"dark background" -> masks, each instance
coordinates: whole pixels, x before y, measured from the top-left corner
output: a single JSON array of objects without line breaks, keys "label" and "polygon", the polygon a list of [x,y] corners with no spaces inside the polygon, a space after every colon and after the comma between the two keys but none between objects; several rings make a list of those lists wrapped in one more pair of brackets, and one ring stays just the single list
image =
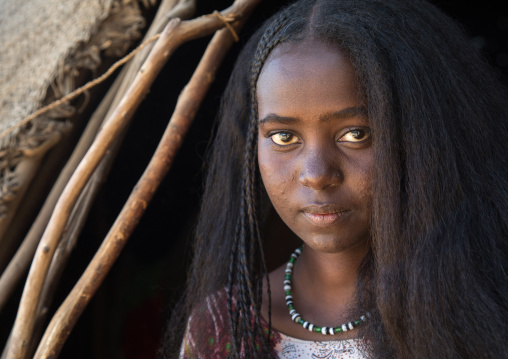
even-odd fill
[{"label": "dark background", "polygon": [[[265,0],[254,13],[241,34],[241,42],[234,46],[221,67],[218,76],[192,126],[167,178],[163,182],[141,221],[107,278],[84,312],[64,347],[61,358],[121,358],[130,359],[153,358],[173,303],[183,290],[190,251],[189,245],[198,209],[202,186],[202,160],[209,143],[220,97],[239,49],[263,19],[271,14],[285,2]],[[134,119],[110,174],[99,194],[80,239],[73,253],[56,297],[53,310],[60,304],[88,264],[122,207],[151,157],[173,111],[178,94],[190,78],[210,38],[184,45],[176,52],[158,78]],[[431,1],[462,24],[474,42],[500,74],[505,84],[508,84],[508,14],[501,9],[501,1]],[[0,343],[4,343],[15,314],[17,298],[12,300],[7,314],[0,316]],[[199,0],[197,15],[205,14],[228,7],[232,1],[218,0]],[[147,10],[148,17],[154,15]]]}]

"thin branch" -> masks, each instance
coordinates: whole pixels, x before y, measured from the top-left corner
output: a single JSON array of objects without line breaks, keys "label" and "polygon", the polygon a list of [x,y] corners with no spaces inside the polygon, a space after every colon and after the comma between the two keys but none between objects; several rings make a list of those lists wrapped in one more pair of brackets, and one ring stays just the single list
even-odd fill
[{"label": "thin branch", "polygon": [[[7,353],[7,359],[21,359],[25,357],[27,346],[32,334],[34,323],[33,319],[39,300],[41,290],[53,255],[66,223],[80,193],[103,156],[121,129],[121,123],[132,116],[165,63],[176,48],[183,43],[212,33],[224,25],[218,17],[209,15],[182,23],[176,19],[171,21],[166,27],[132,85],[115,111],[104,126],[97,138],[71,178],[56,206],[49,223],[39,245],[29,273],[12,333],[10,344]],[[221,14],[233,19],[239,18],[259,0],[237,0],[234,5]],[[146,206],[146,201],[136,201],[136,205]],[[117,240],[125,239],[122,234]],[[166,156],[164,161],[169,161]]]},{"label": "thin branch", "polygon": [[[69,179],[90,146],[101,124],[111,113],[127,90],[152,48],[154,43],[150,43],[141,50],[127,65],[117,77],[108,92],[91,118],[73,153],[58,178],[35,221],[32,225],[21,245],[0,278],[0,313],[16,287],[16,286],[27,271],[42,235],[57,201]],[[175,18],[188,19],[195,13],[195,0],[163,0],[158,7],[156,15],[144,37],[144,41],[161,32],[170,19]],[[110,167],[108,163],[113,160],[117,151],[110,149],[95,172],[93,177],[102,178]],[[88,190],[96,192],[95,188],[99,186],[99,180],[95,180],[91,186],[87,186],[84,191]],[[49,273],[44,285],[48,285],[55,280]],[[7,356],[8,339],[1,357],[3,359]],[[115,141],[115,146],[119,147],[121,140],[119,135]],[[39,340],[38,336],[31,335],[30,341]],[[36,317],[40,318],[40,313],[36,313]]]},{"label": "thin branch", "polygon": [[54,101],[47,105],[39,109],[19,122],[5,130],[4,132],[0,134],[0,138],[4,137],[15,129],[23,126],[29,123],[29,122],[46,113],[65,104],[103,82],[112,75],[115,71],[126,63],[131,59],[146,46],[158,39],[160,35],[158,33],[141,44],[127,55],[116,62],[102,75],[80,87],[59,99]]},{"label": "thin branch", "polygon": [[[80,279],[53,318],[34,357],[36,359],[56,357],[59,353],[67,337],[81,314],[114,263],[147,207],[158,187],[169,170],[200,105],[210,85],[213,81],[218,67],[233,42],[232,36],[227,29],[223,29],[214,36],[191,80],[182,93],[177,104],[175,111],[156,151],[146,170],[138,182],[99,250]],[[238,28],[240,24],[233,25]]]},{"label": "thin branch", "polygon": [[57,181],[53,187],[37,217],[19,248],[0,278],[0,313],[21,278],[26,272],[32,259],[40,239],[49,220],[54,207],[66,184],[90,145],[102,121],[104,114],[111,103],[119,84],[115,85],[110,90],[98,109],[92,117],[81,139],[71,157],[62,171]]},{"label": "thin branch", "polygon": [[[142,49],[119,75],[103,100],[91,118],[79,142],[57,180],[37,217],[16,253],[0,277],[0,313],[21,279],[25,275],[32,260],[38,244],[50,218],[52,212],[66,184],[93,141],[101,124],[107,116],[118,103],[146,59],[154,44],[150,44]],[[162,31],[168,20],[177,17],[183,19],[187,19],[193,14],[195,6],[195,0],[164,0],[159,6],[156,16],[145,36],[145,40]],[[110,161],[115,157],[110,149],[107,157]],[[119,142],[119,137],[114,141]]]}]

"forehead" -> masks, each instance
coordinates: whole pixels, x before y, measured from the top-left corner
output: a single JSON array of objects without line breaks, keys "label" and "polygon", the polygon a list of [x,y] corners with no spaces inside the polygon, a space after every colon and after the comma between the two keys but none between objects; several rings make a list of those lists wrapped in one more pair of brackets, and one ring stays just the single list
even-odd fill
[{"label": "forehead", "polygon": [[343,107],[359,105],[357,84],[353,67],[347,56],[337,49],[319,40],[308,39],[296,44],[289,43],[283,44],[275,48],[266,61],[260,74],[257,84],[257,95],[258,109],[260,118],[271,112],[290,116],[292,111],[302,114],[313,110],[318,112],[328,110],[336,111],[338,106]]}]

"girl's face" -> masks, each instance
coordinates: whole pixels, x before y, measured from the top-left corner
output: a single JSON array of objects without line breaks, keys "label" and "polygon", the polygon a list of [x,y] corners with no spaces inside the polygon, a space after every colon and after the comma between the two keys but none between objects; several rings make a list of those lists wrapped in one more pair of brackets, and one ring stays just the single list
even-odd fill
[{"label": "girl's face", "polygon": [[337,252],[353,248],[366,243],[370,236],[373,152],[368,119],[364,105],[360,99],[353,68],[349,60],[338,50],[316,40],[307,40],[298,44],[283,44],[274,49],[263,67],[257,85],[257,97],[259,117],[258,162],[263,182],[274,207],[282,219],[296,235],[312,248],[324,252]]}]

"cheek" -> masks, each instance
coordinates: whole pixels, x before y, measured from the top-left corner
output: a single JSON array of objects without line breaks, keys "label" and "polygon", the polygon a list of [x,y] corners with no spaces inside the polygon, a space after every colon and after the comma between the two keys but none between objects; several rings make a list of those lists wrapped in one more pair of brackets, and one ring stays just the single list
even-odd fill
[{"label": "cheek", "polygon": [[373,194],[372,189],[372,171],[368,170],[369,171],[363,172],[361,177],[358,181],[358,185],[361,198],[370,203],[372,202],[372,198]]},{"label": "cheek", "polygon": [[275,208],[280,208],[284,206],[296,177],[294,169],[285,161],[279,160],[279,156],[269,152],[260,145],[258,147],[258,163],[263,183],[270,199]]},{"label": "cheek", "polygon": [[373,194],[372,182],[373,164],[373,160],[372,151],[369,152],[358,157],[354,158],[349,158],[348,165],[349,170],[346,177],[350,178],[350,184],[354,189],[358,198],[364,202],[365,206],[371,207]]},{"label": "cheek", "polygon": [[359,196],[369,210],[369,214],[372,208],[373,190],[372,179],[373,167],[373,161],[371,156],[359,167],[358,186]]}]

